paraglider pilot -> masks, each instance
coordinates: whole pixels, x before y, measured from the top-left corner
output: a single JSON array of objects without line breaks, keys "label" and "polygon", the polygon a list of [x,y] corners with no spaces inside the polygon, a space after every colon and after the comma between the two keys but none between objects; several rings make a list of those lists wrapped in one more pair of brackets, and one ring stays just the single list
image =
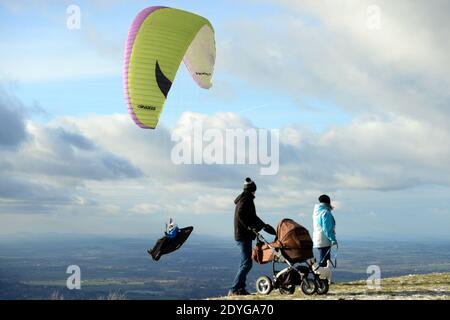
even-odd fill
[{"label": "paraglider pilot", "polygon": [[193,230],[193,226],[186,227],[181,229],[175,224],[171,218],[166,224],[166,229],[164,233],[164,237],[161,238],[157,241],[152,250],[146,250],[152,257],[155,261],[159,260],[161,256],[172,252],[178,250],[188,238]]}]

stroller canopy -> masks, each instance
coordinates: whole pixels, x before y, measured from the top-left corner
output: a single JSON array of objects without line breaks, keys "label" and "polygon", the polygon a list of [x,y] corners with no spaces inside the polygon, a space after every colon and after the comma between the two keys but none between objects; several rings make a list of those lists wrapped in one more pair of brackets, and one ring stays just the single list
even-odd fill
[{"label": "stroller canopy", "polygon": [[313,242],[307,229],[301,225],[297,223],[291,219],[284,219],[277,225],[277,241],[278,245],[282,250],[284,254],[292,263],[301,262],[314,257],[313,252]]}]

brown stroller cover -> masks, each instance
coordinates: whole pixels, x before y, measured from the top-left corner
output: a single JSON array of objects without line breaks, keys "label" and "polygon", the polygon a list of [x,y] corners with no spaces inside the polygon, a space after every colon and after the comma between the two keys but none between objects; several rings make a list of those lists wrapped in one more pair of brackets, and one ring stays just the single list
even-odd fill
[{"label": "brown stroller cover", "polygon": [[[302,226],[291,219],[284,219],[277,225],[277,240],[269,244],[275,248],[280,248],[285,258],[289,260],[292,263],[302,262],[314,257],[313,254],[313,242],[307,229]],[[273,261],[274,256],[272,250],[265,244],[261,243],[257,243],[253,251],[252,259],[261,264],[267,263]]]}]

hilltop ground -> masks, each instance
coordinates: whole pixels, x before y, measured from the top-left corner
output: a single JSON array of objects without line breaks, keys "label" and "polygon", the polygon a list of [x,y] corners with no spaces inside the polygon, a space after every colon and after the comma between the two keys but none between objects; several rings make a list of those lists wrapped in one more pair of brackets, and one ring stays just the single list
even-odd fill
[{"label": "hilltop ground", "polygon": [[432,300],[437,299],[450,300],[450,273],[431,273],[433,274],[413,275],[382,279],[380,289],[368,289],[366,281],[358,281],[354,282],[331,284],[329,294],[322,296],[316,295],[310,296],[306,296],[297,288],[296,292],[292,295],[288,295],[280,294],[278,290],[274,290],[268,295],[264,295],[254,294],[250,296],[220,297],[213,299],[242,300],[276,300],[280,299],[287,300],[297,300],[308,299],[319,300],[323,299],[346,300],[393,300],[397,299],[420,300]]}]

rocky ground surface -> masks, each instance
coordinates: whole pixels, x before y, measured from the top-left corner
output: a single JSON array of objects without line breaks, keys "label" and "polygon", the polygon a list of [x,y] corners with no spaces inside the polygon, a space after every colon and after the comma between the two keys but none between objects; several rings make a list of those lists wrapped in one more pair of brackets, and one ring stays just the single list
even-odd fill
[{"label": "rocky ground surface", "polygon": [[268,295],[253,294],[249,296],[217,297],[211,299],[242,300],[307,300],[311,299],[316,300],[332,299],[337,300],[393,300],[397,299],[406,300],[430,300],[439,299],[450,300],[450,273],[431,273],[433,274],[410,275],[392,278],[386,278],[381,280],[381,286],[377,289],[369,289],[366,281],[360,281],[345,283],[340,283],[332,284],[328,294],[321,296],[316,294],[311,296],[304,295],[298,287],[293,295],[281,294],[278,290],[274,290]]}]

